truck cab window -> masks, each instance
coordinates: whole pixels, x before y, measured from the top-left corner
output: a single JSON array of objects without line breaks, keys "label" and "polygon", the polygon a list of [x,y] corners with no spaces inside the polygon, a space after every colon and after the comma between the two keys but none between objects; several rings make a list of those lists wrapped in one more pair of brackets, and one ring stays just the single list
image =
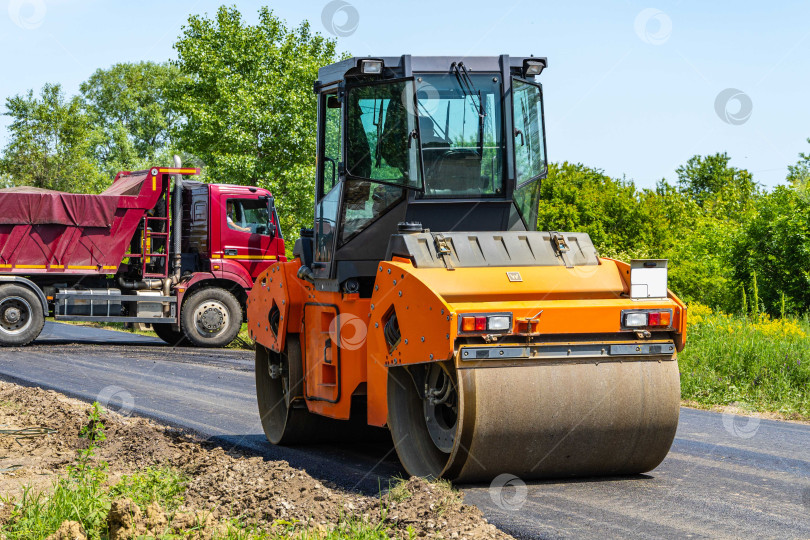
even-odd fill
[{"label": "truck cab window", "polygon": [[271,236],[273,228],[271,225],[272,221],[266,200],[260,199],[228,199],[226,205],[226,217],[227,225],[230,229],[251,234],[255,234]]},{"label": "truck cab window", "polygon": [[340,239],[342,245],[403,199],[405,194],[404,188],[385,184],[379,184],[367,181],[351,180],[347,182],[341,210],[341,217],[342,229]]}]

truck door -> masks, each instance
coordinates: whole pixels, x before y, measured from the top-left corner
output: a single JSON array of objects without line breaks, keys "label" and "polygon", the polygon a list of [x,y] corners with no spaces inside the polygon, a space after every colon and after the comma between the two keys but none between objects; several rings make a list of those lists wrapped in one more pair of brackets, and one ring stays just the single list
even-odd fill
[{"label": "truck door", "polygon": [[269,205],[267,197],[259,195],[233,195],[229,194],[224,197],[224,212],[222,212],[221,233],[222,257],[241,263],[254,279],[278,258],[277,243],[273,241],[278,233],[275,213]]}]

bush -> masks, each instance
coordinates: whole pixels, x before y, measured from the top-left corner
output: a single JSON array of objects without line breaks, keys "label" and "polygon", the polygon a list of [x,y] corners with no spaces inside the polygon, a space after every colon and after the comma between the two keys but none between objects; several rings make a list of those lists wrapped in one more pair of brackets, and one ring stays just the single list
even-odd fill
[{"label": "bush", "polygon": [[757,410],[766,411],[777,411],[794,418],[810,418],[810,396],[806,391],[810,383],[810,322],[804,319],[788,318],[774,320],[764,314],[757,317],[746,317],[713,312],[704,306],[691,305],[689,313],[689,344],[679,357],[683,400],[691,400],[705,406],[744,403]]}]

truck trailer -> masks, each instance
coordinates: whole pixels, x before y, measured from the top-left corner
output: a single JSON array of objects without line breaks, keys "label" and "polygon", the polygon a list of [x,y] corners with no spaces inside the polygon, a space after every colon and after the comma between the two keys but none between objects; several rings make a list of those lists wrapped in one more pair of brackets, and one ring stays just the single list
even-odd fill
[{"label": "truck trailer", "polygon": [[183,168],[176,157],[175,167],[153,167],[145,170],[118,172],[111,186],[100,194],[74,194],[29,187],[18,187],[0,190],[0,346],[24,346],[40,335],[46,316],[58,321],[83,321],[105,323],[148,323],[166,343],[210,347],[225,346],[237,336],[244,318],[246,299],[256,277],[270,265],[286,260],[283,240],[272,194],[264,188],[205,183],[182,178],[200,174],[199,168]]}]

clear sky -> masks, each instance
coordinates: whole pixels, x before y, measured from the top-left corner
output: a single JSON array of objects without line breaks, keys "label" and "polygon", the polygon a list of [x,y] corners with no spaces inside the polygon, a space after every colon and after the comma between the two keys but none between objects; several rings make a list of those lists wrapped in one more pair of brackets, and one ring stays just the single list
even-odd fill
[{"label": "clear sky", "polygon": [[[339,49],[357,55],[495,55],[500,54],[548,56],[550,66],[543,74],[549,159],[575,161],[603,169],[610,175],[632,179],[640,186],[653,186],[659,178],[675,179],[675,169],[692,155],[728,151],[733,165],[751,170],[756,180],[769,187],[783,182],[787,165],[795,162],[800,151],[810,152],[810,24],[810,2],[804,0],[773,2],[622,1],[552,2],[539,1],[337,0],[301,0],[293,2],[235,2],[248,21],[255,21],[258,7],[266,4],[291,25],[308,19],[317,32],[350,34],[339,38]],[[114,2],[107,0],[0,0],[0,99],[57,81],[71,94],[95,69],[126,61],[174,59],[173,44],[189,14],[214,13],[221,2],[198,0]],[[8,118],[0,118],[0,144],[6,145]],[[335,13],[324,24],[324,10]]]}]

